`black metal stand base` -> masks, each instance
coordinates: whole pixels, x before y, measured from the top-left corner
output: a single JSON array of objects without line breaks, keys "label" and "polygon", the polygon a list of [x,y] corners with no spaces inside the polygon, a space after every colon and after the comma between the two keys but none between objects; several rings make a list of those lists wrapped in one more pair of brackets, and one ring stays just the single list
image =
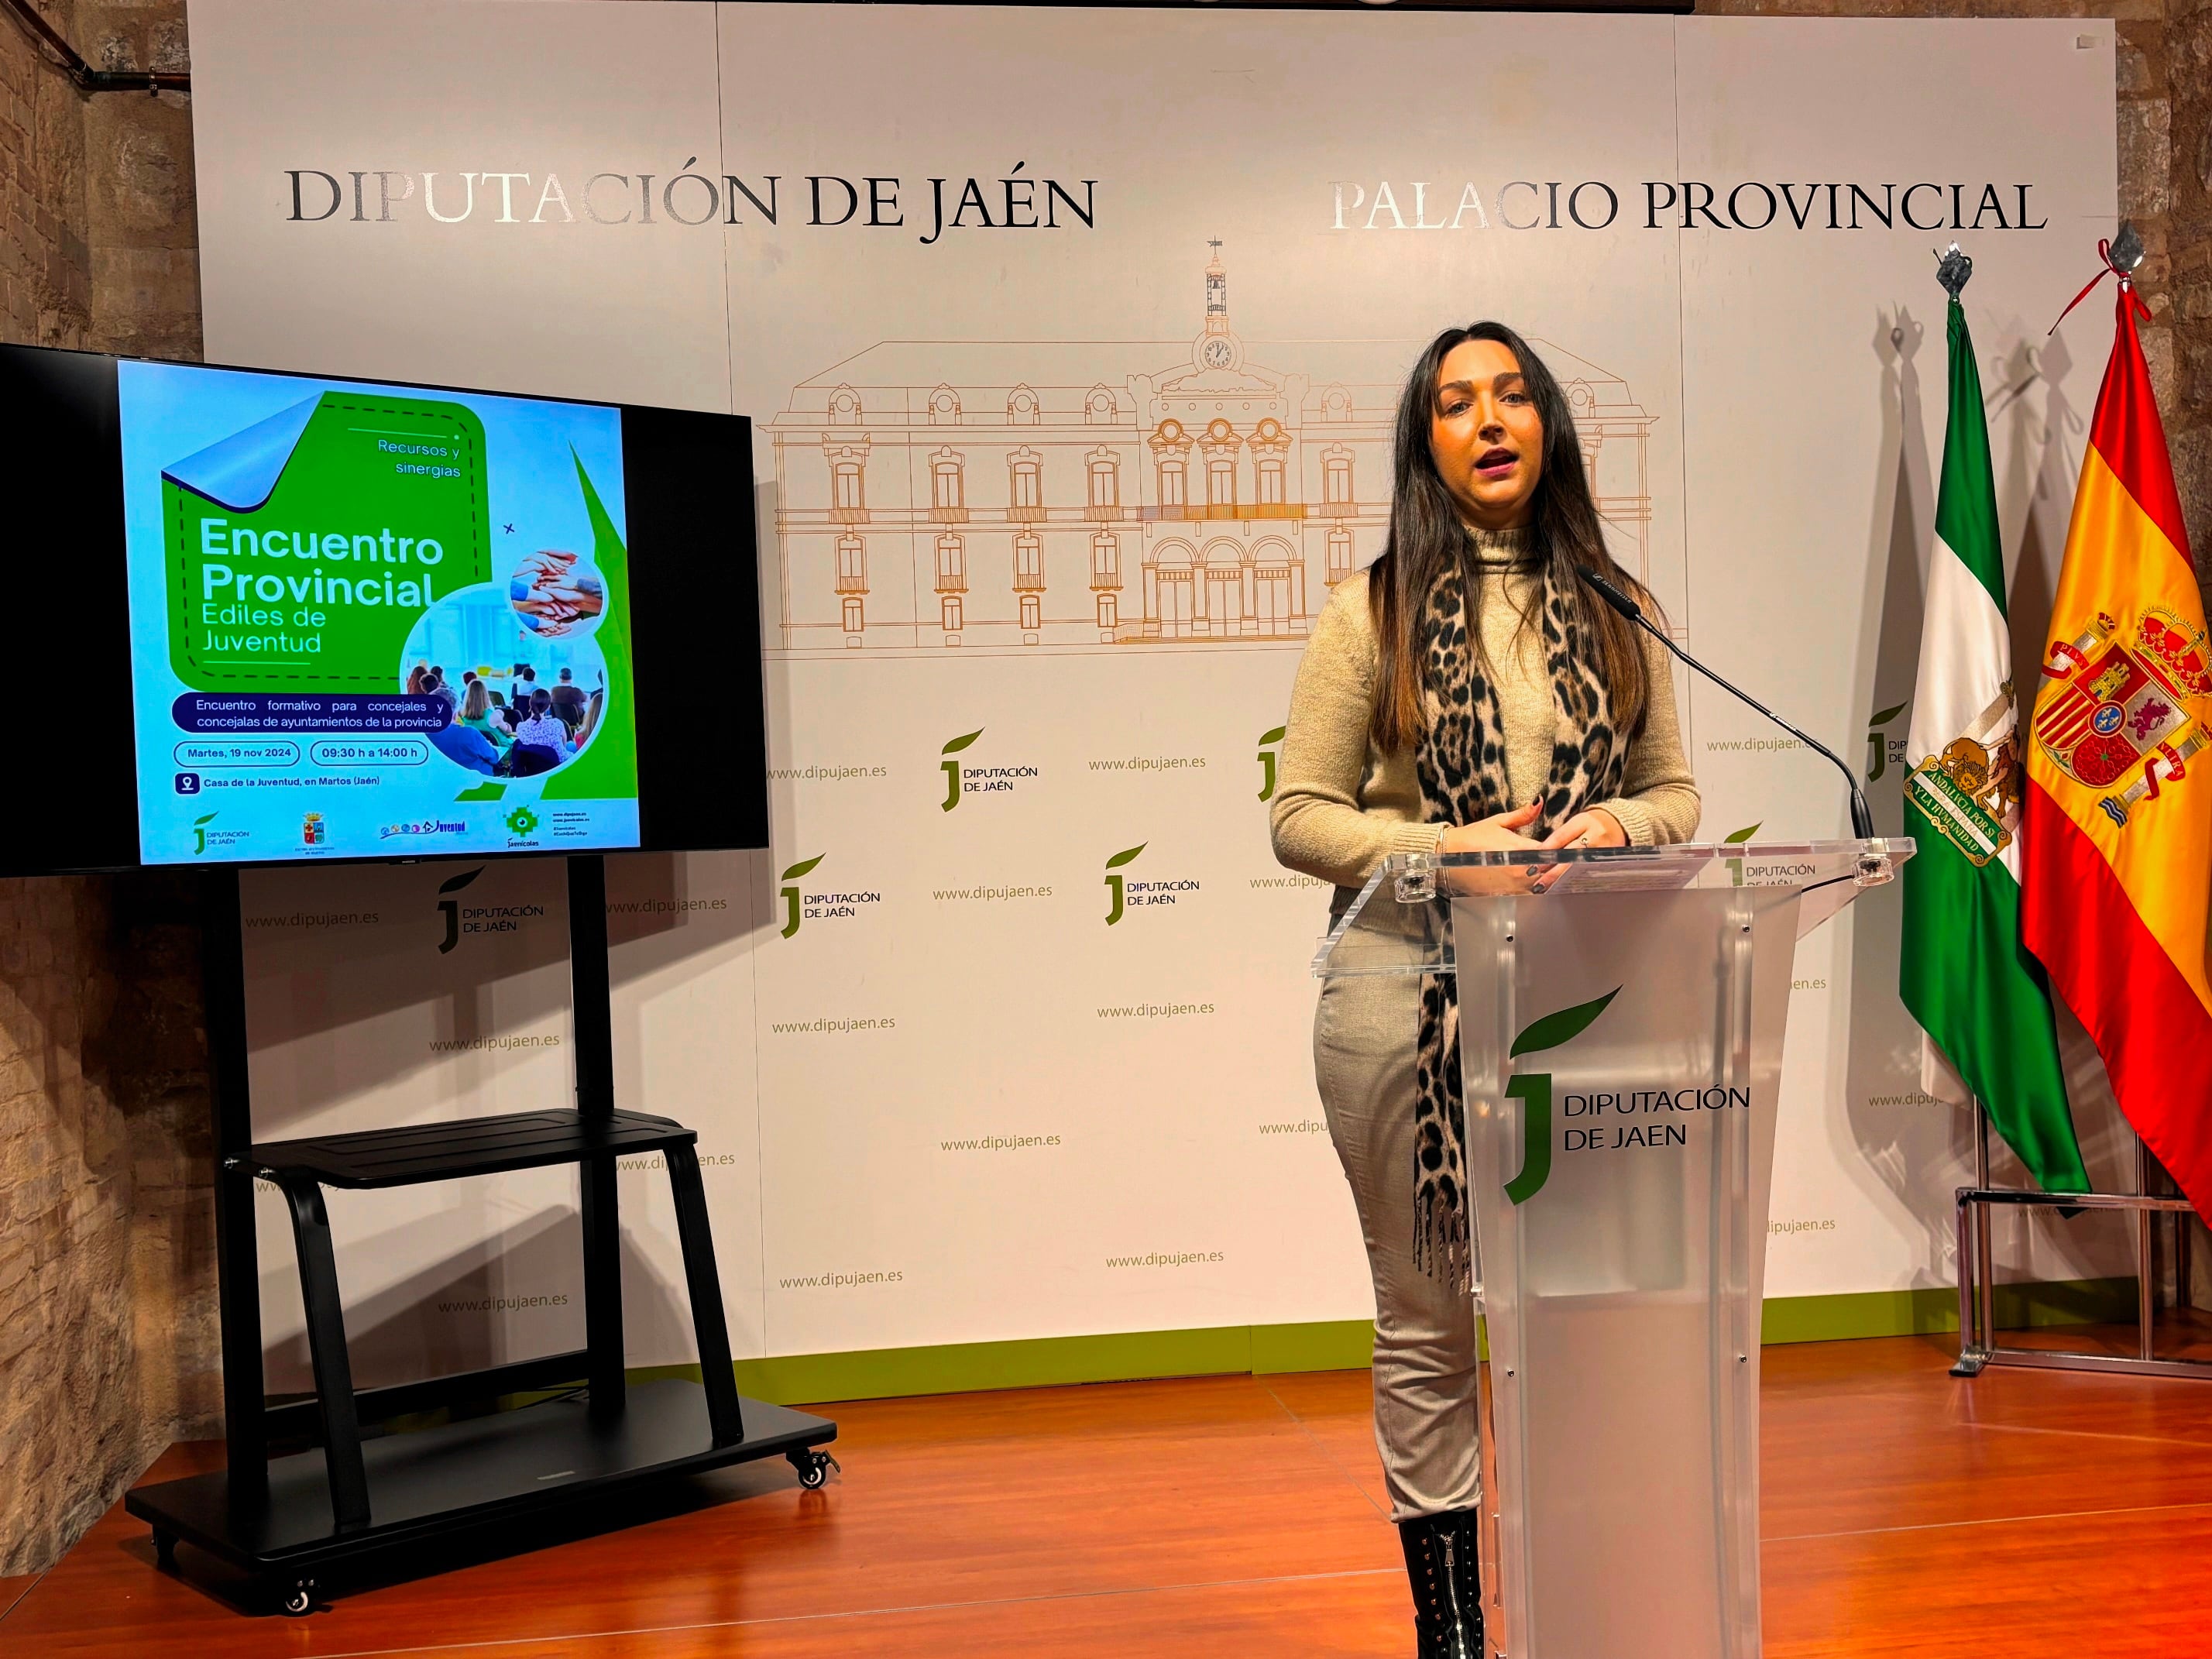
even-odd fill
[{"label": "black metal stand base", "polygon": [[367,1441],[362,1445],[372,1518],[367,1527],[337,1528],[325,1456],[317,1449],[269,1461],[266,1497],[233,1493],[228,1473],[220,1471],[134,1490],[125,1497],[126,1511],[149,1524],[165,1564],[181,1539],[284,1591],[287,1611],[305,1612],[313,1598],[314,1575],[374,1553],[456,1533],[506,1525],[588,1501],[607,1501],[648,1481],[780,1455],[790,1458],[808,1488],[822,1485],[828,1458],[817,1449],[836,1437],[834,1422],[759,1401],[742,1401],[744,1439],[716,1448],[711,1442],[706,1392],[698,1383],[668,1379],[631,1385],[620,1416],[597,1418],[585,1400],[566,1400]]},{"label": "black metal stand base", "polygon": [[[582,854],[568,859],[575,1071],[575,1107],[263,1143],[252,1139],[242,945],[236,870],[209,872],[206,980],[217,1121],[217,1240],[228,1457],[225,1471],[131,1492],[125,1510],[152,1526],[158,1559],[167,1566],[182,1539],[281,1590],[287,1613],[312,1610],[317,1568],[496,1523],[512,1526],[590,1498],[607,1504],[644,1482],[780,1455],[789,1458],[808,1489],[825,1480],[835,1423],[738,1395],[694,1130],[665,1118],[616,1109],[604,860]],[[566,1164],[579,1168],[586,1347],[465,1374],[362,1392],[355,1388],[325,1187],[366,1191]],[[625,1376],[617,1157],[660,1151],[672,1198],[703,1384],[674,1380],[630,1387]],[[272,1181],[289,1201],[316,1387],[315,1401],[270,1410],[264,1395],[253,1181]],[[589,1395],[407,1434],[363,1440],[362,1422],[582,1376]],[[319,1450],[269,1459],[271,1419],[312,1415]]]}]

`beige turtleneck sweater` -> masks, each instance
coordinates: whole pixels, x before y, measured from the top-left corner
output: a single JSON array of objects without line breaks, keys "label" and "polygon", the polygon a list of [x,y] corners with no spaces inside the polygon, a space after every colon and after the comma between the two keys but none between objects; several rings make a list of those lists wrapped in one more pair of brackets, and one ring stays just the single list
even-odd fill
[{"label": "beige turtleneck sweater", "polygon": [[[1367,735],[1379,651],[1364,569],[1340,583],[1317,620],[1297,675],[1271,815],[1273,849],[1282,865],[1353,890],[1363,885],[1388,853],[1433,851],[1445,826],[1424,822],[1413,751],[1377,751]],[[1525,566],[1528,532],[1473,532],[1480,570],[1480,632],[1499,701],[1504,740],[1507,799],[1518,804],[1535,798],[1549,775],[1556,718],[1537,625],[1521,630],[1521,614],[1541,603],[1541,576]],[[1594,803],[1618,818],[1632,845],[1686,842],[1696,829],[1701,806],[1682,747],[1670,659],[1656,641],[1646,641],[1651,692],[1645,724],[1629,752],[1620,798]]]}]

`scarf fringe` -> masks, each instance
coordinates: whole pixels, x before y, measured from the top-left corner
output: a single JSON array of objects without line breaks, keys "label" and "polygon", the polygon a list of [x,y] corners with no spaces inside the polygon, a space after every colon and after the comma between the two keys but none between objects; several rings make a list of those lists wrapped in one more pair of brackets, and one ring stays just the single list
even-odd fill
[{"label": "scarf fringe", "polygon": [[1465,1295],[1473,1292],[1473,1256],[1466,1206],[1445,1205],[1435,1190],[1423,1188],[1417,1195],[1413,1258],[1417,1268],[1431,1279]]}]

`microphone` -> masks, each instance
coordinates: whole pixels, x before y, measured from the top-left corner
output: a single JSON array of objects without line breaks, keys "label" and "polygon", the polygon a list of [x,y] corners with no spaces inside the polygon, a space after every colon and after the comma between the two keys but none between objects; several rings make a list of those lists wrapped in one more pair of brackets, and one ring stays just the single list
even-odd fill
[{"label": "microphone", "polygon": [[1689,655],[1646,617],[1634,599],[1607,579],[1589,569],[1577,566],[1576,572],[1613,610],[1648,633],[1684,664],[1758,712],[1834,764],[1847,780],[1850,793],[1850,815],[1855,836],[1861,839],[1874,839],[1875,832],[1870,808],[1856,776],[1832,750],[1781,718],[1778,714]]}]

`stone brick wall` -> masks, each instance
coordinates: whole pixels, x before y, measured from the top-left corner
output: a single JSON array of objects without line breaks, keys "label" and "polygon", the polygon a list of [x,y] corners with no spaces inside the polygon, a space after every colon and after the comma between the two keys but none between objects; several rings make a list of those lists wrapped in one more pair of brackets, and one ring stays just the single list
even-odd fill
[{"label": "stone brick wall", "polygon": [[[82,346],[90,326],[89,249],[84,236],[82,118],[81,101],[65,80],[43,65],[27,31],[12,22],[0,22],[0,215],[8,233],[0,253],[0,302],[3,302],[6,339],[64,346]],[[48,6],[50,19],[65,15]]]},{"label": "stone brick wall", "polygon": [[[184,94],[106,94],[82,101],[86,172],[82,185],[94,332],[100,349],[160,358],[197,361],[202,355],[190,98]],[[74,44],[96,69],[187,70],[189,66],[182,0],[146,0],[104,4],[76,0]]]},{"label": "stone brick wall", "polygon": [[0,1577],[49,1565],[174,1437],[212,1431],[219,1412],[204,1042],[197,978],[198,924],[189,885],[172,875],[0,881]]},{"label": "stone brick wall", "polygon": [[[220,1410],[214,1303],[208,1106],[193,889],[173,877],[0,881],[0,1578],[48,1565],[173,1437],[213,1431]],[[0,340],[196,358],[200,349],[188,100],[179,94],[82,96],[11,18],[0,21]],[[183,67],[183,8],[164,4],[44,6],[48,19],[100,67]]]},{"label": "stone brick wall", "polygon": [[2173,394],[2166,405],[2178,476],[2201,578],[2212,566],[2212,0],[2168,0],[2165,48],[2170,108],[2166,135],[2169,164],[2169,289],[2178,339]]}]

